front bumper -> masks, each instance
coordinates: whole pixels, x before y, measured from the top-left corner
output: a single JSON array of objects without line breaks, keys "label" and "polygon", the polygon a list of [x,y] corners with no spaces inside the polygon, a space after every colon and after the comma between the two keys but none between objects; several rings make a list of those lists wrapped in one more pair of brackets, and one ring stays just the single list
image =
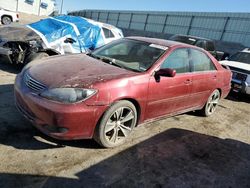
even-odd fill
[{"label": "front bumper", "polygon": [[70,104],[64,104],[58,103],[44,99],[40,97],[36,94],[31,92],[29,88],[24,85],[19,74],[16,79],[14,91],[15,95],[16,105],[19,111],[38,129],[45,134],[54,138],[64,140],[83,139],[88,138],[92,138],[97,123],[99,119],[107,108],[109,106],[88,106],[84,103]]},{"label": "front bumper", "polygon": [[12,53],[11,49],[9,48],[0,47],[0,61],[3,62],[9,63],[13,63],[10,57],[10,56]]},{"label": "front bumper", "polygon": [[242,93],[249,94],[250,96],[250,84],[246,82],[241,81],[236,79],[232,79],[232,89],[233,91]]}]

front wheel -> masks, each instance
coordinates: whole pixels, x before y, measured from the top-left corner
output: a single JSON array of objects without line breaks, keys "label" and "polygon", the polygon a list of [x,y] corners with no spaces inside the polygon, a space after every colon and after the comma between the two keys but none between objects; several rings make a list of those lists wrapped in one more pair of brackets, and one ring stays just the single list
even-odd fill
[{"label": "front wheel", "polygon": [[215,111],[218,105],[220,98],[220,93],[218,89],[217,89],[215,90],[214,90],[212,94],[209,97],[206,104],[201,111],[202,115],[207,116],[208,116],[212,115]]},{"label": "front wheel", "polygon": [[124,100],[116,102],[104,113],[104,114],[100,122],[97,126],[95,132],[94,139],[102,146],[107,148],[114,147],[120,145],[125,142],[130,135],[135,126],[137,122],[137,112],[135,107],[131,102]]}]

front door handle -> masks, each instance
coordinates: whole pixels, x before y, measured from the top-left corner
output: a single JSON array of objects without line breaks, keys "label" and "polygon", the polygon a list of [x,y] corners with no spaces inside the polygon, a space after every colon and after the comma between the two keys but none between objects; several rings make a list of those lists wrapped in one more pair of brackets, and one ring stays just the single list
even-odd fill
[{"label": "front door handle", "polygon": [[188,78],[185,82],[184,80],[184,84],[189,85],[193,82],[189,79]]}]

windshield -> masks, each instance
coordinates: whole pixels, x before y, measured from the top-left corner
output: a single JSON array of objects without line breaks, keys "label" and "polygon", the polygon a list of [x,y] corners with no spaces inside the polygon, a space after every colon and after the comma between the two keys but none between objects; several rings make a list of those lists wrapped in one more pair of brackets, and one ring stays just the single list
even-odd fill
[{"label": "windshield", "polygon": [[167,47],[149,43],[130,39],[121,39],[107,45],[101,48],[94,51],[91,55],[94,57],[99,59],[112,65],[118,66],[122,68],[138,72],[143,72],[149,69],[161,56],[168,48]]},{"label": "windshield", "polygon": [[171,40],[184,43],[192,45],[194,45],[197,40],[193,38],[186,36],[174,36],[169,39]]},{"label": "windshield", "polygon": [[229,58],[229,61],[235,61],[245,63],[250,64],[250,53],[243,52],[239,52],[233,55]]}]

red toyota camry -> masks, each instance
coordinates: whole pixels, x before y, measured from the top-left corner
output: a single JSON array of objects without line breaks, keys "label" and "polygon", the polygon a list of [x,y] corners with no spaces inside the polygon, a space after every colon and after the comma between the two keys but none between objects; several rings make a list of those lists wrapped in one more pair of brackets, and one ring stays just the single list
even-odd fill
[{"label": "red toyota camry", "polygon": [[93,138],[104,147],[112,147],[122,144],[129,136],[136,125],[151,120],[196,110],[207,116],[213,114],[220,99],[226,97],[230,90],[231,72],[223,67],[207,52],[199,48],[180,43],[158,39],[138,37],[129,37],[111,43],[91,53],[75,55],[52,57],[35,62],[32,66],[26,66],[21,73],[17,75],[15,83],[15,95],[17,107],[22,114],[44,133],[54,138],[67,140]]}]

